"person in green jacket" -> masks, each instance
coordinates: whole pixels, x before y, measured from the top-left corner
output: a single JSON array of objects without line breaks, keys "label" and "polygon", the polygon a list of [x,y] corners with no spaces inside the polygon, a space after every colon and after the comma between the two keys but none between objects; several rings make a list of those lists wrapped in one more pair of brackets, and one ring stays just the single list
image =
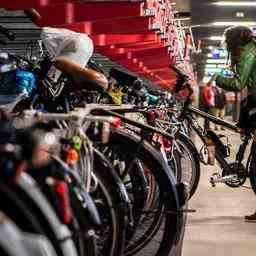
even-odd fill
[{"label": "person in green jacket", "polygon": [[[216,75],[216,85],[228,91],[240,91],[246,87],[248,91],[248,95],[246,99],[241,102],[241,108],[239,120],[237,126],[244,129],[250,125],[250,110],[256,108],[256,42],[253,36],[253,33],[251,29],[245,26],[234,26],[225,30],[224,34],[225,38],[225,41],[228,53],[231,60],[231,67],[235,75],[231,77],[225,77],[220,74]],[[256,212],[251,215],[245,217],[246,220],[256,220]]]},{"label": "person in green jacket", "polygon": [[241,128],[245,128],[248,126],[248,122],[250,118],[249,114],[251,109],[256,107],[256,42],[253,36],[253,32],[249,27],[243,26],[234,26],[225,30],[224,34],[225,38],[225,41],[228,53],[231,60],[231,67],[235,74],[233,77],[225,77],[220,74],[216,75],[216,82],[217,86],[221,87],[227,91],[233,91],[238,92],[247,87],[248,91],[248,95],[246,99],[241,103],[241,109],[239,121],[237,126]]}]

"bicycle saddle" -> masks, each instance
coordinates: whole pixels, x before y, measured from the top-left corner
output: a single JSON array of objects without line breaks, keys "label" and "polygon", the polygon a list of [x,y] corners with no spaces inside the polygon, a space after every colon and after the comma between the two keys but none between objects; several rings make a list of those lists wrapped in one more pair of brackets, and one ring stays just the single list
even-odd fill
[{"label": "bicycle saddle", "polygon": [[95,87],[95,90],[98,86],[99,87],[104,90],[108,90],[108,81],[106,77],[102,74],[98,72],[91,69],[86,68],[82,68],[78,65],[77,64],[72,62],[66,58],[57,58],[54,62],[55,67],[64,73],[71,75],[73,78],[76,86],[80,89],[86,89],[89,87]]}]

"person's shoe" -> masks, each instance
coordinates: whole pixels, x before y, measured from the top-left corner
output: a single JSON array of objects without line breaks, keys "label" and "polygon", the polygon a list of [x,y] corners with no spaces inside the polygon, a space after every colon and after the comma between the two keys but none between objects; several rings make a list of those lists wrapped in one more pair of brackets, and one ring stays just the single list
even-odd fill
[{"label": "person's shoe", "polygon": [[255,213],[251,215],[245,216],[245,220],[254,221],[256,221],[256,211]]}]

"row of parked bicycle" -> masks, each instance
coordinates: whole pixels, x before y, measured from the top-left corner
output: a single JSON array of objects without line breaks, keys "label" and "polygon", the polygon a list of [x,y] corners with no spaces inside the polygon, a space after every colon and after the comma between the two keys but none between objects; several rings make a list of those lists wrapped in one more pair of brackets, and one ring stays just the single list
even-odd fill
[{"label": "row of parked bicycle", "polygon": [[[66,59],[61,59],[53,63],[45,51],[40,59],[30,59],[5,52],[0,52],[0,152],[1,177],[0,182],[1,199],[0,206],[0,255],[100,255],[109,256],[132,255],[152,255],[167,256],[174,249],[180,238],[186,209],[185,203],[195,193],[200,177],[200,161],[203,162],[204,152],[210,158],[213,151],[208,149],[214,145],[216,151],[213,155],[222,165],[222,173],[211,179],[212,184],[223,182],[232,187],[243,185],[249,169],[253,186],[255,153],[253,145],[247,168],[241,168],[245,149],[253,135],[253,130],[248,131],[234,163],[227,163],[229,149],[214,132],[203,130],[197,122],[196,114],[234,130],[238,131],[237,127],[191,107],[191,96],[193,92],[188,77],[175,67],[171,67],[177,74],[177,80],[174,90],[174,95],[185,89],[182,103],[178,102],[168,93],[151,93],[143,86],[142,81],[122,71],[113,69],[107,79],[100,66],[92,61],[86,71]],[[199,153],[189,137],[190,128],[194,129],[205,144]],[[10,31],[1,27],[2,34],[10,37]],[[50,76],[54,68],[55,74]]]},{"label": "row of parked bicycle", "polygon": [[[124,87],[118,81],[120,76],[127,78],[128,74],[112,70],[112,80],[113,90],[106,90],[105,83],[106,79],[99,66],[91,62],[90,77],[67,60],[58,63],[58,70],[62,72],[57,78],[49,75],[54,65],[46,54],[40,59],[34,60],[5,52],[0,52],[1,81],[0,156],[1,174],[0,189],[2,193],[0,206],[1,214],[0,251],[2,255],[107,255],[111,256],[143,254],[167,256],[179,241],[183,220],[183,206],[189,193],[186,186],[177,182],[173,173],[181,170],[172,171],[168,163],[177,168],[170,145],[164,147],[169,153],[167,162],[160,152],[160,138],[153,138],[160,129],[154,126],[157,111],[145,106],[150,97],[154,103],[166,100],[165,93],[159,97],[149,94],[138,79]],[[127,112],[140,113],[145,122],[143,123],[127,117]],[[114,100],[121,93],[121,104],[117,105]],[[78,85],[73,78],[77,74],[81,81]],[[2,31],[8,35],[8,30]]]}]

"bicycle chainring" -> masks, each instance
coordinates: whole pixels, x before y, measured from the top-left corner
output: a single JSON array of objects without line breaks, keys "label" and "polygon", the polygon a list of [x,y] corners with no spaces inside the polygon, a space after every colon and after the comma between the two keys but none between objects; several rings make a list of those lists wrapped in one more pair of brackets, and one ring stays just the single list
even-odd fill
[{"label": "bicycle chainring", "polygon": [[242,186],[245,182],[247,177],[247,171],[245,167],[242,163],[240,164],[239,164],[235,162],[229,164],[230,168],[230,170],[223,170],[222,175],[222,177],[229,175],[237,175],[237,178],[227,181],[224,183],[228,186],[234,188]]}]

